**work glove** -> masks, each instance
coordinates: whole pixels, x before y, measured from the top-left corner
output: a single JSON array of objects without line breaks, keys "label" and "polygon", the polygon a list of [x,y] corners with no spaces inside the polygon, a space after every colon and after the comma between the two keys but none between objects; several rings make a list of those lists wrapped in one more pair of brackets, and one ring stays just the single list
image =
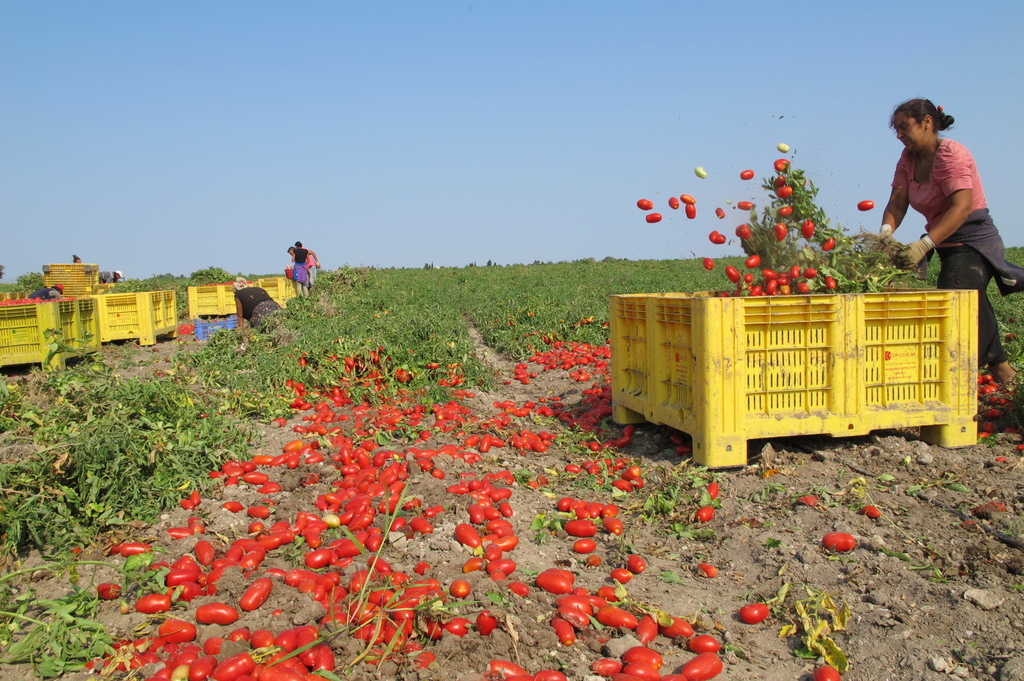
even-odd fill
[{"label": "work glove", "polygon": [[936,246],[929,236],[926,235],[919,240],[906,245],[903,248],[900,255],[900,266],[906,269],[911,269],[917,266],[928,254]]},{"label": "work glove", "polygon": [[885,237],[891,237],[895,229],[893,225],[887,223],[882,225],[879,231],[880,236]]}]

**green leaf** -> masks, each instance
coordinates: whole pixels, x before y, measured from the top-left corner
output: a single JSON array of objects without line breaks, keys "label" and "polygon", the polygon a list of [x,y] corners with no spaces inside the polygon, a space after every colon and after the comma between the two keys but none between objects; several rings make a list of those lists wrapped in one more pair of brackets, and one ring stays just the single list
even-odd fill
[{"label": "green leaf", "polygon": [[685,585],[687,582],[680,577],[675,571],[664,571],[659,573],[659,579],[665,583]]}]

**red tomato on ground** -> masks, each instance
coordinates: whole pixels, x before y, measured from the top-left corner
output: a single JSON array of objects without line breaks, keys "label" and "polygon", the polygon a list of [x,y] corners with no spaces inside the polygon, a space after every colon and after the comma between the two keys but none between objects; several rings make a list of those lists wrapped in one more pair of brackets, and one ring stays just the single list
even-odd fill
[{"label": "red tomato on ground", "polygon": [[739,617],[744,623],[751,624],[756,624],[761,622],[769,616],[770,611],[767,605],[763,603],[755,603],[743,606],[738,613]]},{"label": "red tomato on ground", "polygon": [[715,510],[712,506],[703,506],[695,512],[695,519],[700,522],[708,522],[714,518]]},{"label": "red tomato on ground", "polygon": [[681,671],[682,675],[689,681],[708,681],[718,675],[723,670],[723,663],[714,652],[705,652],[692,659],[684,665]]},{"label": "red tomato on ground", "polygon": [[851,534],[840,532],[832,532],[825,535],[822,540],[822,544],[826,549],[839,552],[847,552],[856,548],[856,540]]}]

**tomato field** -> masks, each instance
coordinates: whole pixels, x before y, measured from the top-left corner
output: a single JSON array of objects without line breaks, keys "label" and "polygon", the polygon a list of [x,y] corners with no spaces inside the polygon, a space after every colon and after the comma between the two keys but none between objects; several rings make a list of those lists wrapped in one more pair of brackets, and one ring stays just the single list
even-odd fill
[{"label": "tomato field", "polygon": [[[707,270],[702,261],[619,261],[409,270],[340,270],[322,273],[311,297],[292,300],[263,333],[223,329],[201,344],[189,335],[151,348],[114,344],[61,372],[8,375],[0,404],[0,515],[4,568],[0,593],[0,678],[235,680],[334,679],[666,679],[837,679],[1024,678],[1019,661],[1024,644],[1024,528],[1021,450],[1014,394],[979,377],[979,444],[955,450],[925,444],[913,429],[880,431],[859,438],[806,437],[751,441],[747,467],[711,471],[692,462],[687,435],[659,424],[617,425],[610,418],[608,294],[729,289],[725,267],[743,269],[746,257],[732,257]],[[997,301],[1012,358],[1019,360],[1016,300]]]}]

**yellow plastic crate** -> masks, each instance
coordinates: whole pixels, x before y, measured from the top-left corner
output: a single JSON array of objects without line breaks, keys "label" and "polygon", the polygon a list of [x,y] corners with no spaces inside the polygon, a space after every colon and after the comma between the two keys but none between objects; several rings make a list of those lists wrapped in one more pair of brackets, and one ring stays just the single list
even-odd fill
[{"label": "yellow plastic crate", "polygon": [[90,295],[95,292],[95,288],[99,283],[99,265],[82,263],[66,264],[62,263],[43,265],[44,285],[50,288],[60,283],[63,287],[65,296],[79,296]]},{"label": "yellow plastic crate", "polygon": [[0,292],[0,301],[5,300],[12,300],[25,299],[32,291],[15,291],[13,292]]},{"label": "yellow plastic crate", "polygon": [[188,300],[188,313],[190,318],[194,319],[204,316],[224,316],[236,313],[236,306],[233,288],[231,284],[219,284],[217,285],[191,286],[187,288]]},{"label": "yellow plastic crate", "polygon": [[276,277],[274,278],[262,278],[257,280],[257,286],[266,290],[273,300],[284,307],[288,300],[296,297],[295,287],[293,281],[283,277]]},{"label": "yellow plastic crate", "polygon": [[47,330],[60,331],[62,340],[73,349],[53,356],[47,368],[63,368],[67,359],[85,353],[96,351],[100,347],[98,318],[96,301],[90,298],[81,298],[73,300],[61,300],[43,303],[0,306],[0,366],[43,363],[50,351]]},{"label": "yellow plastic crate", "polygon": [[885,428],[920,427],[923,440],[945,447],[976,444],[977,294],[972,291],[916,290],[861,294],[726,298],[684,293],[617,295],[610,296],[613,419],[621,424],[647,421],[668,425],[692,435],[694,460],[711,468],[746,465],[748,439],[811,435],[854,436]]},{"label": "yellow plastic crate", "polygon": [[176,317],[176,296],[173,290],[143,292],[106,294],[94,296],[98,306],[100,337],[102,343],[126,339],[138,339],[140,345],[154,345],[158,336],[176,337],[178,327]]}]

